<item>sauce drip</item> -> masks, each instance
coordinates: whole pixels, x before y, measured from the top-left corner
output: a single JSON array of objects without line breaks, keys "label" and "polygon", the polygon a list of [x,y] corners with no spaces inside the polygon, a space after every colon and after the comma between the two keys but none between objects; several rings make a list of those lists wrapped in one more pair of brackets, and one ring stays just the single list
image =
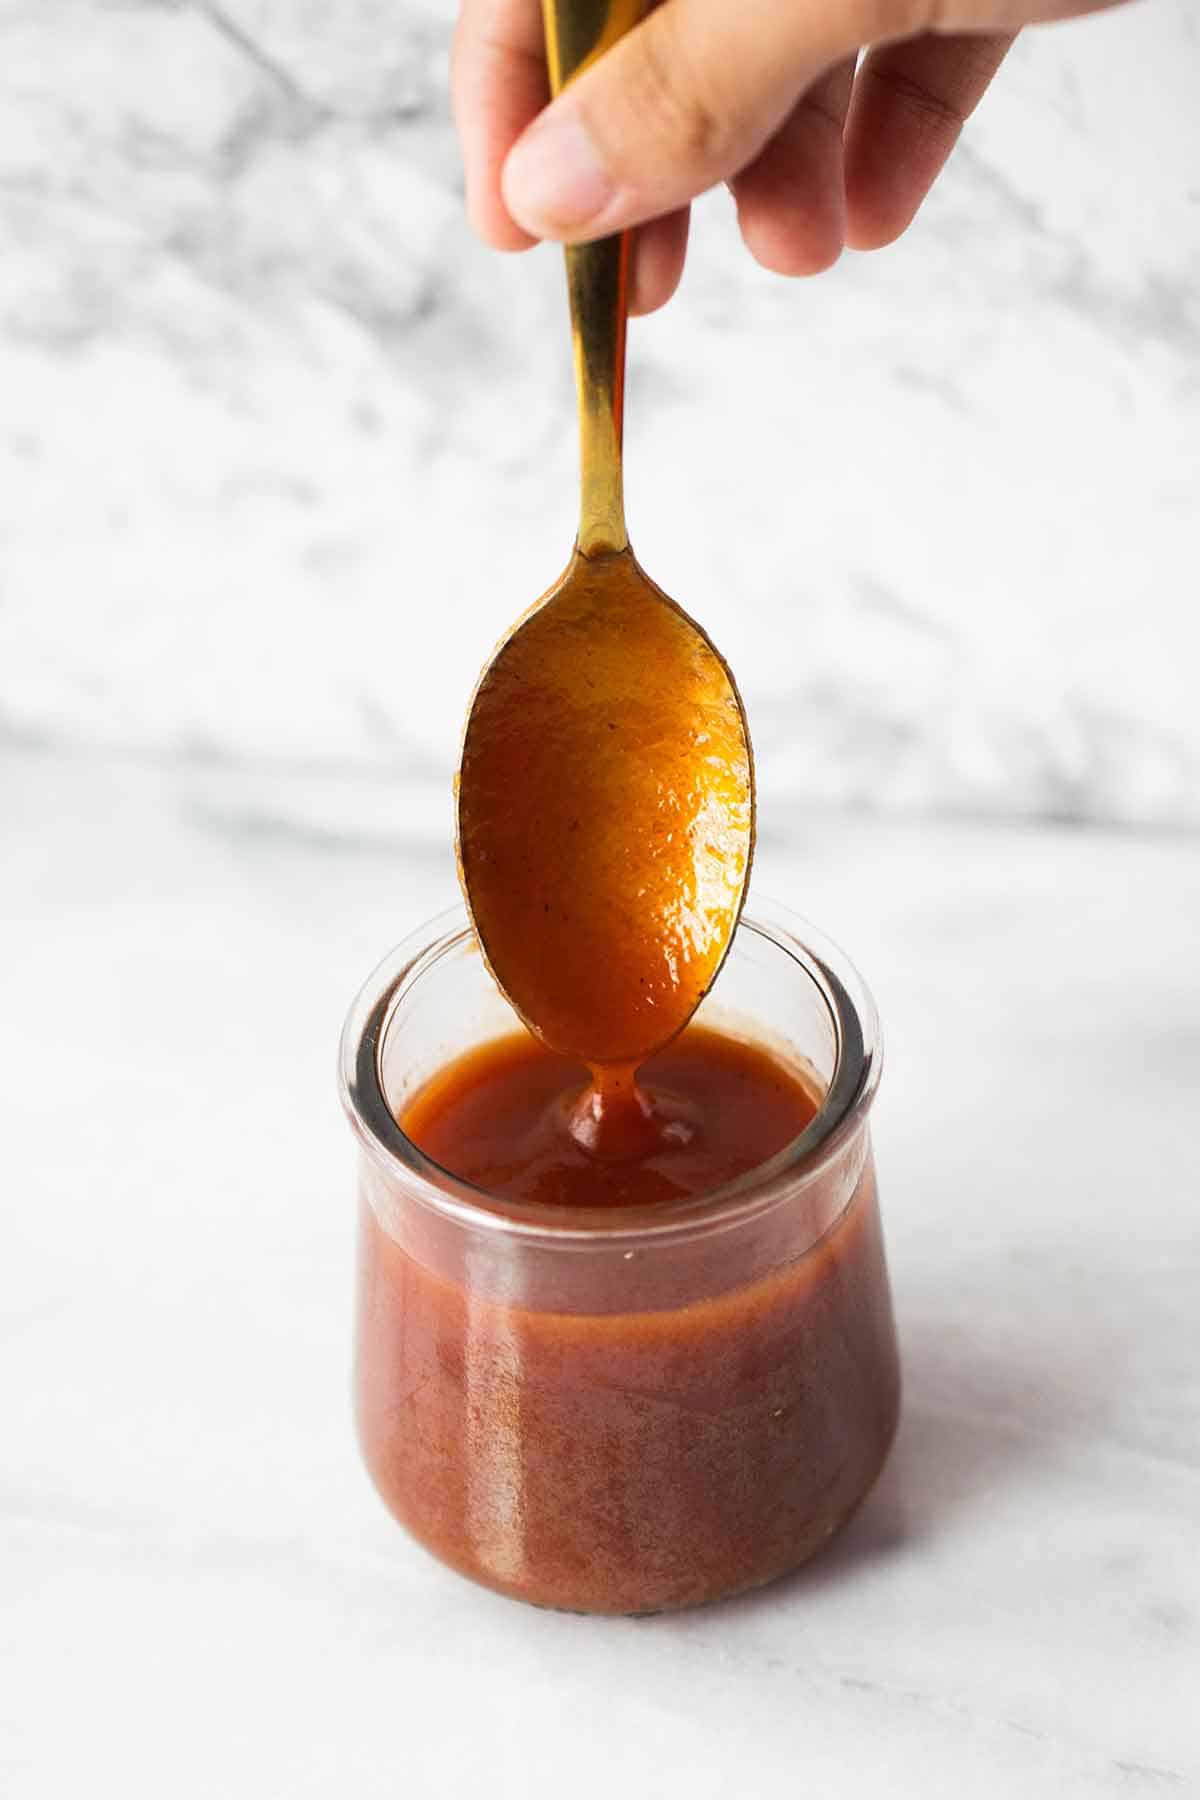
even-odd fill
[{"label": "sauce drip", "polygon": [[616,1097],[604,1087],[590,1087],[584,1066],[519,1033],[488,1043],[451,1063],[420,1090],[399,1119],[405,1133],[442,1166],[496,1195],[521,1201],[593,1207],[654,1204],[711,1191],[763,1162],[799,1135],[816,1113],[818,1100],[797,1073],[761,1048],[694,1024],[644,1065],[636,1086],[629,1070]]}]

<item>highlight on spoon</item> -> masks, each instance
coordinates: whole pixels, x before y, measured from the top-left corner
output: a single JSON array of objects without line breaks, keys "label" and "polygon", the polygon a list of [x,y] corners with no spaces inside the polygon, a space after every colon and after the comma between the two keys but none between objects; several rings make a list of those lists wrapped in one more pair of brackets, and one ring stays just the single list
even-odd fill
[{"label": "highlight on spoon", "polygon": [[499,649],[475,691],[463,743],[457,802],[457,848],[464,892],[488,967],[522,1019],[545,1043],[594,1067],[637,1064],[681,1030],[717,975],[741,913],[754,846],[753,764],[742,703],[726,665],[702,631],[643,573],[628,550],[606,557],[575,556],[560,584],[524,617]]}]

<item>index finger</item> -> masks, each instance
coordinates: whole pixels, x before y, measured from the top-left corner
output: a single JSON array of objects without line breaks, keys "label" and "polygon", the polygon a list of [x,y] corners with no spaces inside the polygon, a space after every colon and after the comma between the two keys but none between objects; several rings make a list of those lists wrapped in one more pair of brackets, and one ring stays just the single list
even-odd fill
[{"label": "index finger", "polygon": [[500,194],[500,171],[509,149],[549,98],[540,0],[463,0],[453,40],[451,71],[452,102],[464,161],[467,212],[476,231],[493,249],[522,250],[538,241],[513,221]]}]

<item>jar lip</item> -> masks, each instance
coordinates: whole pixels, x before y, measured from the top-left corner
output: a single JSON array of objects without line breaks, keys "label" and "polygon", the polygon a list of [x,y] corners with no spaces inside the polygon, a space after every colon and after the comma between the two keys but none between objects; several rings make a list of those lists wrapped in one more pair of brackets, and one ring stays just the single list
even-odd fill
[{"label": "jar lip", "polygon": [[394,1012],[410,985],[441,959],[475,937],[462,903],[440,913],[398,945],[369,976],[350,1007],[340,1043],[339,1089],[343,1107],[362,1146],[384,1168],[404,1181],[407,1195],[443,1217],[475,1231],[570,1247],[611,1249],[625,1239],[637,1245],[721,1231],[768,1210],[824,1169],[868,1111],[879,1081],[882,1056],[877,1010],[866,984],[843,952],[809,923],[779,904],[755,900],[736,928],[758,936],[792,957],[818,988],[829,1012],[835,1039],[834,1070],[817,1113],[801,1133],[763,1163],[710,1192],[662,1204],[594,1209],[504,1200],[444,1168],[409,1139],[392,1114],[383,1086],[381,1056]]}]

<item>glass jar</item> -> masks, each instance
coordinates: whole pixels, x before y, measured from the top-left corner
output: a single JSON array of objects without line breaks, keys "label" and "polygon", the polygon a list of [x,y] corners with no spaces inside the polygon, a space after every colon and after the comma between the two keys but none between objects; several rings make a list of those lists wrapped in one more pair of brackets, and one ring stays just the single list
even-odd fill
[{"label": "glass jar", "polygon": [[767,1582],[811,1557],[855,1510],[881,1472],[900,1406],[898,1362],[868,1126],[880,1059],[874,1003],[845,958],[804,924],[771,907],[744,919],[701,1021],[771,1049],[823,1097],[803,1134],[765,1164],[713,1194],[652,1207],[597,1210],[503,1203],[431,1162],[395,1122],[419,1087],[461,1053],[514,1029],[515,1017],[488,974],[461,906],[416,932],[372,975],[351,1010],[341,1045],[341,1093],[360,1146],[360,1241],[356,1381],[357,1424],[366,1464],[387,1506],[421,1543],[459,1571],[498,1590],[543,1605],[589,1612],[636,1613],[688,1606]]}]

